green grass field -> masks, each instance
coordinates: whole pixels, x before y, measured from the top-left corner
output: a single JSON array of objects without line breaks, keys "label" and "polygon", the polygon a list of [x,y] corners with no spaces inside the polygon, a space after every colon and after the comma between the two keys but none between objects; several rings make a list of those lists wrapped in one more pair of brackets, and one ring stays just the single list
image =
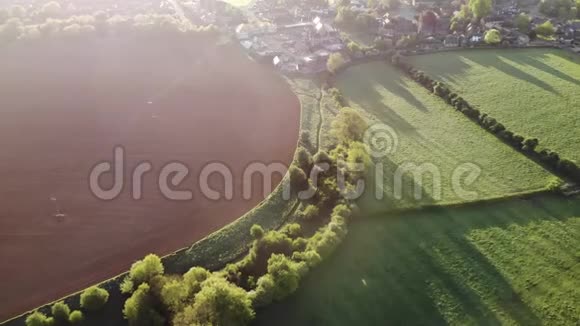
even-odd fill
[{"label": "green grass field", "polygon": [[580,321],[580,263],[580,201],[541,195],[533,200],[509,200],[493,203],[477,204],[460,208],[436,208],[393,216],[379,216],[358,221],[352,224],[349,235],[335,254],[307,277],[296,294],[285,301],[258,312],[256,325],[444,325],[491,325],[502,324],[539,325],[577,325]]},{"label": "green grass field", "polygon": [[[337,86],[348,100],[351,107],[357,109],[369,119],[371,124],[378,123],[386,124],[393,128],[398,139],[398,146],[394,152],[381,159],[384,166],[384,176],[383,185],[377,188],[385,195],[382,200],[375,200],[375,186],[369,186],[361,202],[364,208],[371,212],[384,211],[394,208],[406,208],[424,205],[459,203],[472,200],[479,200],[539,190],[545,187],[551,176],[548,172],[498,140],[413,81],[405,77],[390,65],[378,62],[353,66],[339,75]],[[462,183],[467,191],[476,191],[476,197],[469,198],[453,189],[452,174],[466,163],[475,164],[481,169],[481,175],[470,187]],[[409,173],[403,173],[402,200],[395,199],[396,185],[395,171],[404,163],[429,164],[441,175],[433,178],[426,172],[423,182]],[[419,201],[414,198],[414,184],[421,184],[423,196]],[[432,180],[441,180],[441,185],[437,186]],[[439,195],[437,189],[441,190]]]},{"label": "green grass field", "polygon": [[540,148],[545,146],[558,152],[563,156],[580,162],[580,57],[561,50],[539,49],[515,50],[461,51],[418,56],[412,58],[411,63],[428,74],[447,83],[458,93],[475,106],[494,117],[510,130],[528,137],[537,137],[540,141]]}]

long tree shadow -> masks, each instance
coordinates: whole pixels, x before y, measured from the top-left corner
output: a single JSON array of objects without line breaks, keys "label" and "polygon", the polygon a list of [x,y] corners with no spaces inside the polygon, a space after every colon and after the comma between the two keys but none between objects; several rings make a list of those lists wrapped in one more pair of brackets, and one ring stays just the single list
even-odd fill
[{"label": "long tree shadow", "polygon": [[[514,288],[513,278],[508,280],[491,259],[480,250],[465,236],[474,230],[490,228],[500,228],[508,232],[506,227],[515,223],[524,226],[530,223],[554,219],[565,221],[572,216],[580,216],[580,200],[548,196],[542,196],[530,201],[509,200],[493,203],[481,203],[459,208],[435,208],[412,212],[390,217],[379,216],[354,222],[347,238],[334,255],[308,275],[297,292],[285,301],[259,311],[256,325],[375,325],[395,324],[416,325],[439,325],[452,323],[501,324],[507,319],[521,325],[537,325],[543,323],[536,311],[523,300],[519,289]],[[530,214],[538,206],[547,208],[535,214]],[[538,259],[546,255],[539,252]]]},{"label": "long tree shadow", "polygon": [[473,56],[469,56],[465,58],[470,60],[484,67],[488,68],[492,68],[509,75],[513,77],[522,81],[531,83],[538,87],[543,89],[556,95],[561,96],[561,94],[550,85],[538,78],[530,74],[503,60],[501,55],[495,53],[488,56],[489,57]]},{"label": "long tree shadow", "polygon": [[[567,82],[572,83],[576,85],[580,85],[580,80],[577,79],[559,70],[552,67],[541,61],[537,59],[537,56],[529,55],[516,55],[518,56],[510,55],[511,56],[503,55],[499,55],[503,58],[518,64],[524,65],[528,65],[537,69],[543,71]],[[545,58],[545,55],[540,56]]]}]

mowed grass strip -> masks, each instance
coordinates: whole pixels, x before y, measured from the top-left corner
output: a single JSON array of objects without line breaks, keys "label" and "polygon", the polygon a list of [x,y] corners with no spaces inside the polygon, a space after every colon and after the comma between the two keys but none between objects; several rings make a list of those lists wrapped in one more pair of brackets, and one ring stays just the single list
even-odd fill
[{"label": "mowed grass strip", "polygon": [[411,63],[434,78],[445,82],[469,102],[485,113],[489,114],[505,125],[507,129],[527,137],[540,138],[540,148],[546,147],[558,152],[564,157],[580,162],[580,57],[562,50],[550,49],[527,49],[517,50],[462,51],[416,56],[411,59]]},{"label": "mowed grass strip", "polygon": [[528,325],[577,325],[580,317],[580,281],[578,277],[580,254],[580,201],[549,196],[542,196],[532,200],[509,200],[493,203],[477,204],[459,208],[436,208],[394,216],[380,216],[354,222],[348,236],[335,255],[308,276],[297,293],[286,301],[259,312],[257,325],[271,325],[274,321],[278,325],[470,325],[513,324]]},{"label": "mowed grass strip", "polygon": [[[376,62],[351,67],[340,74],[337,81],[337,86],[348,101],[350,106],[358,110],[369,119],[370,124],[386,124],[395,131],[398,142],[398,148],[378,161],[383,164],[384,178],[381,186],[369,185],[361,202],[363,207],[371,211],[384,211],[394,208],[406,208],[424,205],[461,203],[467,201],[494,198],[544,189],[551,177],[549,173],[470,121],[440,99],[432,94],[388,64]],[[404,164],[422,165],[436,171],[436,174],[423,173],[423,179],[411,173],[402,174],[403,185],[400,189],[400,196],[394,196],[397,192],[395,172]],[[469,185],[463,182],[466,175],[459,174],[459,170],[474,169],[476,165],[481,171],[479,178],[473,183]],[[453,175],[461,175],[462,187],[466,190],[473,192],[472,196],[460,192],[453,184]],[[415,197],[415,186],[420,187],[423,195],[418,201]],[[376,200],[375,188],[384,194],[382,199]]]}]

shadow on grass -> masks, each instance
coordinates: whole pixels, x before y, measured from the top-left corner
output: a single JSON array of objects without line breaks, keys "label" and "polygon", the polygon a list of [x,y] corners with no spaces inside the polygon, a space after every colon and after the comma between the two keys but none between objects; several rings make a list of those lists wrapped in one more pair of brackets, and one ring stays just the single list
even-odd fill
[{"label": "shadow on grass", "polygon": [[[478,250],[467,236],[472,231],[484,228],[506,228],[511,225],[525,226],[532,222],[551,221],[565,221],[571,217],[580,216],[580,200],[543,195],[530,200],[510,200],[451,209],[437,208],[403,214],[393,217],[380,216],[354,222],[346,240],[332,257],[307,276],[297,293],[286,300],[258,312],[256,325],[374,325],[397,324],[411,325],[476,324],[500,324],[507,320],[524,325],[537,325],[543,322],[536,312],[521,299],[522,289],[513,289],[513,279],[507,279],[490,258]],[[535,259],[550,261],[544,252],[534,252]]]}]

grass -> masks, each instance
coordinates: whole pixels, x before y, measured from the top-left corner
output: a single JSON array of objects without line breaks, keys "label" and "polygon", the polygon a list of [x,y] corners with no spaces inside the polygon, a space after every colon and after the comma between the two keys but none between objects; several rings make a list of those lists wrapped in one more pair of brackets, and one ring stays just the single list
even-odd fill
[{"label": "grass", "polygon": [[[351,106],[367,116],[372,124],[377,123],[388,124],[396,133],[390,137],[398,139],[398,145],[393,153],[387,155],[380,160],[384,167],[383,186],[378,186],[379,192],[384,194],[383,200],[376,200],[373,185],[369,186],[361,202],[364,208],[372,212],[388,210],[394,208],[410,208],[419,206],[448,204],[499,197],[541,190],[546,186],[551,177],[548,172],[512,149],[455,111],[440,99],[428,92],[418,84],[402,75],[392,66],[379,62],[374,62],[349,68],[338,76],[337,85]],[[403,176],[402,200],[398,200],[394,197],[396,181],[393,176],[398,167],[405,163],[412,163],[419,165],[427,163],[439,173],[440,177],[431,177],[426,172],[423,182],[417,178],[408,173]],[[467,163],[474,164],[480,168],[481,174],[473,184],[464,186],[466,190],[475,191],[477,195],[470,198],[454,190],[452,175]],[[418,183],[423,196],[418,201],[414,197],[414,185]],[[441,180],[440,187],[432,180]],[[439,195],[437,189],[441,190]]]},{"label": "grass", "polygon": [[580,113],[580,61],[579,57],[565,51],[553,49],[527,49],[517,50],[459,51],[412,57],[411,63],[430,75],[447,83],[458,93],[482,111],[489,114],[505,125],[510,130],[528,137],[537,137],[540,141],[540,149],[544,146],[556,151],[564,157],[580,162],[580,128],[578,128]]},{"label": "grass", "polygon": [[343,244],[332,257],[307,277],[296,294],[285,301],[258,312],[256,325],[313,325],[381,325],[390,324],[421,325],[475,325],[511,324],[532,325],[544,324],[561,325],[577,325],[580,317],[580,263],[580,201],[543,195],[531,200],[509,200],[493,203],[469,205],[459,208],[435,208],[389,217],[379,216],[358,221],[352,224],[349,235]]}]

